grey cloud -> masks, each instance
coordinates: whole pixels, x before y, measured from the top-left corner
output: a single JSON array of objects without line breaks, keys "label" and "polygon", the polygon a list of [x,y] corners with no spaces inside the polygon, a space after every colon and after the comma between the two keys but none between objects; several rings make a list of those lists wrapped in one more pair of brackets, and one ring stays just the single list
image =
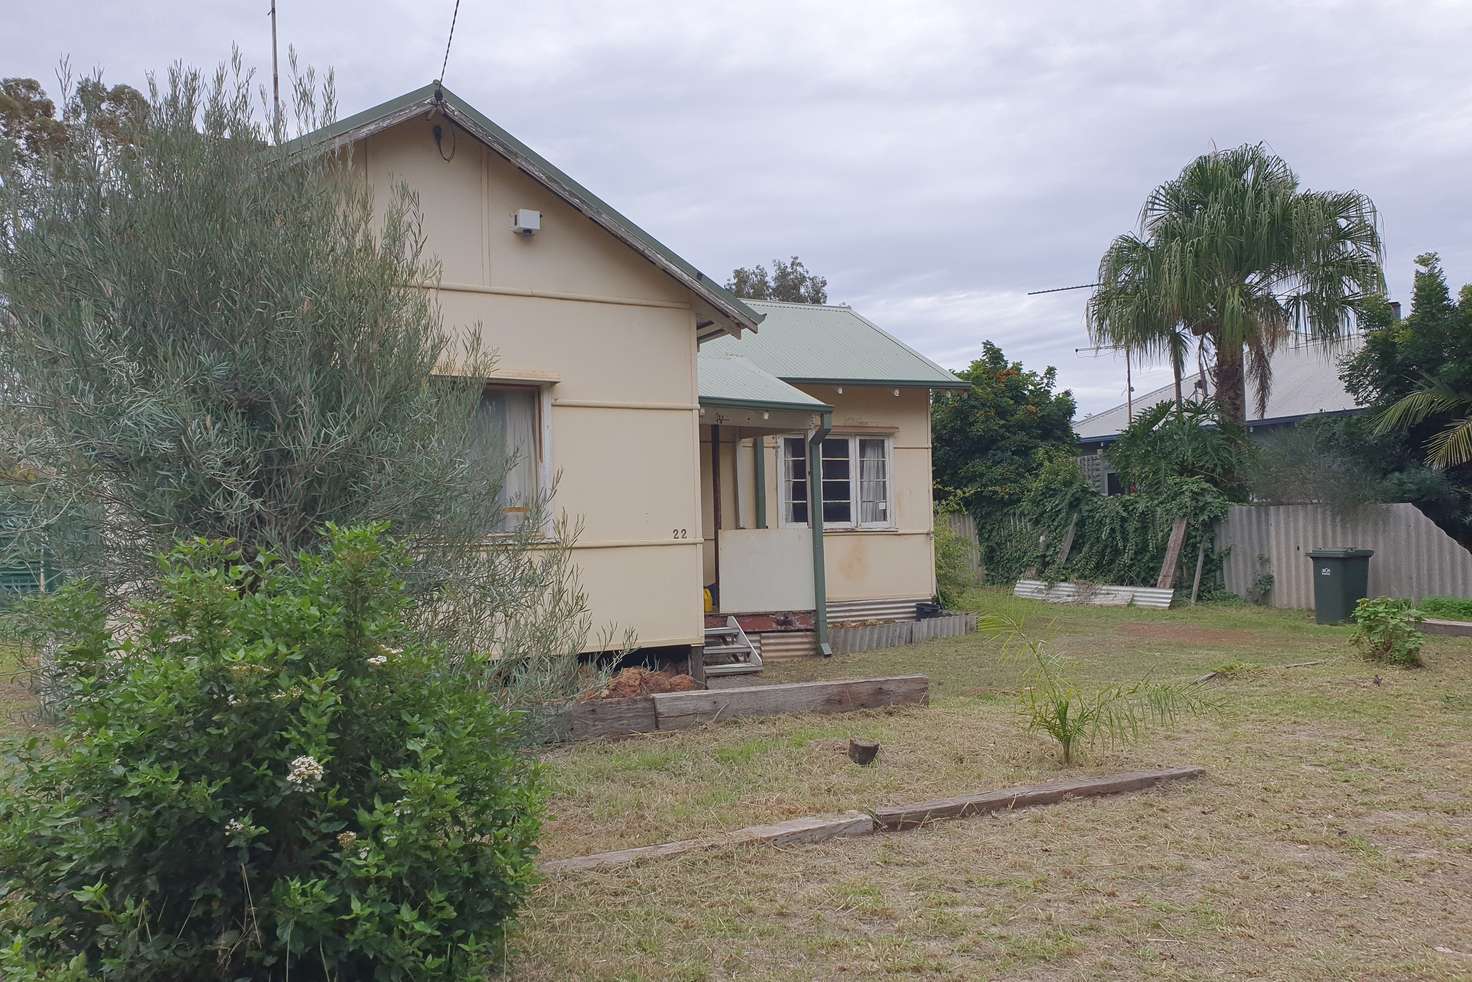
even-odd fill
[{"label": "grey cloud", "polygon": [[[1088,282],[1110,237],[1131,227],[1147,190],[1211,147],[1266,139],[1314,187],[1357,187],[1376,199],[1385,222],[1392,293],[1408,295],[1412,255],[1439,249],[1454,281],[1472,280],[1472,219],[1465,165],[1472,153],[1472,63],[1464,56],[1472,9],[1456,3],[1314,2],[929,3],[747,0],[742,3],[561,0],[515,5],[463,0],[446,83],[716,278],[740,264],[796,253],[830,278],[830,291],[947,366],[963,366],[989,337],[1031,368],[1054,364],[1086,412],[1123,400],[1123,364],[1117,357],[1082,358],[1084,292],[1028,298],[1026,290]],[[130,82],[174,60],[212,65],[238,40],[255,66],[268,65],[266,4],[145,0],[129,5],[59,0],[13,12],[0,50],[4,73],[49,77],[59,55]],[[344,111],[354,111],[424,83],[438,71],[451,4],[281,0],[283,36],[312,64],[336,67]],[[1138,392],[1170,381],[1158,365],[1138,372]]]}]

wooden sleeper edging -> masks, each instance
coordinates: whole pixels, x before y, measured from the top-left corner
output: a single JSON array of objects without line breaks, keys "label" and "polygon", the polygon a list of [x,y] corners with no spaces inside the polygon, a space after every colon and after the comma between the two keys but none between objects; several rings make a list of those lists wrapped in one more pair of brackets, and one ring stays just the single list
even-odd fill
[{"label": "wooden sleeper edging", "polygon": [[893,831],[915,828],[937,819],[955,818],[1055,803],[1074,798],[1102,796],[1143,789],[1168,781],[1199,777],[1205,773],[1202,767],[1180,767],[1161,770],[1132,772],[1104,777],[1064,780],[967,796],[882,808],[874,812],[877,825],[882,829]]},{"label": "wooden sleeper edging", "polygon": [[1204,767],[1189,766],[1090,778],[1070,779],[967,796],[882,808],[872,812],[853,811],[834,815],[804,817],[776,824],[753,826],[720,835],[541,862],[538,868],[545,873],[577,872],[603,869],[698,852],[710,852],[748,844],[787,845],[815,843],[837,838],[865,835],[877,831],[900,831],[917,828],[939,819],[956,818],[1144,789],[1170,781],[1204,776]]},{"label": "wooden sleeper edging", "polygon": [[707,838],[678,841],[539,863],[542,872],[582,871],[624,865],[645,860],[664,858],[693,852],[710,851],[748,844],[788,845],[821,842],[832,838],[868,834],[875,828],[874,818],[865,812],[847,812],[837,815],[804,817],[776,824],[747,827],[730,833]]}]

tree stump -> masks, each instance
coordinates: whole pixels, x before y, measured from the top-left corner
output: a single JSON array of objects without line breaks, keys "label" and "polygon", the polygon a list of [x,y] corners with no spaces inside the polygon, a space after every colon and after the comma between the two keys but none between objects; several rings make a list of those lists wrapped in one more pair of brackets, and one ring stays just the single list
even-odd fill
[{"label": "tree stump", "polygon": [[851,760],[860,765],[867,765],[875,759],[879,749],[879,743],[863,741],[850,737],[848,748],[848,755]]}]

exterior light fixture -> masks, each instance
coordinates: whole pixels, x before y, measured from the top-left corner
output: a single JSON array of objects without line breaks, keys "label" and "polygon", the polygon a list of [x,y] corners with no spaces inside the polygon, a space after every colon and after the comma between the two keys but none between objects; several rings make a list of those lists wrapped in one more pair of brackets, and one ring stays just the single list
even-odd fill
[{"label": "exterior light fixture", "polygon": [[531,209],[519,209],[512,215],[512,228],[515,233],[524,237],[530,237],[541,229],[542,212]]}]

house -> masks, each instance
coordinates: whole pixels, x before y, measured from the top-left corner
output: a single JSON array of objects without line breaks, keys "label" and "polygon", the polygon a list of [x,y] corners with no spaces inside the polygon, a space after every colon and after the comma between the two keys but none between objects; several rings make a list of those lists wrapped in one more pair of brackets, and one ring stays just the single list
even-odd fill
[{"label": "house", "polygon": [[[1258,412],[1257,389],[1250,377],[1247,382],[1247,431],[1258,436],[1298,424],[1307,418],[1320,415],[1347,415],[1363,411],[1338,377],[1340,361],[1354,354],[1363,341],[1357,334],[1336,344],[1302,343],[1281,347],[1271,358],[1272,380],[1265,412]],[[1129,424],[1131,407],[1136,415],[1161,402],[1175,400],[1174,383],[1134,397],[1131,403],[1122,404],[1084,418],[1072,424],[1081,449],[1080,461],[1086,476],[1102,494],[1120,494],[1123,490],[1104,453]],[[1212,379],[1198,372],[1182,379],[1182,394],[1190,401],[1211,396]]]},{"label": "house", "polygon": [[[929,390],[963,384],[846,307],[744,303],[447,89],[433,83],[300,139],[293,152],[351,150],[354,171],[383,196],[399,181],[417,193],[429,249],[443,264],[437,295],[446,323],[478,331],[498,362],[486,385],[481,417],[519,456],[504,495],[508,523],[518,521],[526,500],[556,484],[556,508],[580,519],[583,533],[571,546],[596,622],[634,630],[641,647],[689,650],[693,670],[701,671],[706,640],[731,670],[759,667],[754,650],[770,634],[768,653],[821,650],[830,617],[914,617],[916,603],[934,596],[929,435]],[[706,587],[717,619],[706,624]]]},{"label": "house", "polygon": [[703,573],[721,615],[757,639],[765,658],[823,651],[829,621],[912,618],[917,604],[934,597],[930,392],[968,386],[849,307],[748,301],[764,317],[758,332],[703,342],[698,360],[701,410]]}]

